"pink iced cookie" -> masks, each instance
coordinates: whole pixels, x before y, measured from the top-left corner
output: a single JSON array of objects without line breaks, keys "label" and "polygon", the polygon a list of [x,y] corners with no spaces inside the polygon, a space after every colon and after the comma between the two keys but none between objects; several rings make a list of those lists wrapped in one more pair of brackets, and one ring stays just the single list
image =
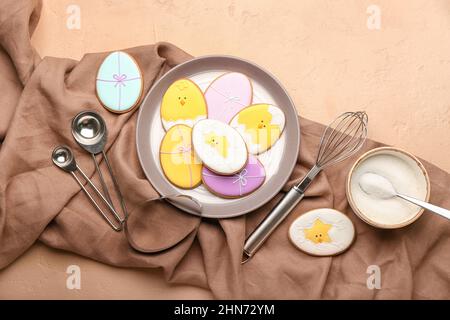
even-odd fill
[{"label": "pink iced cookie", "polygon": [[205,167],[202,170],[202,179],[204,184],[208,190],[217,195],[224,198],[238,198],[250,194],[256,190],[264,183],[266,175],[264,167],[255,156],[249,155],[248,163],[240,173],[228,176],[219,175],[214,173]]},{"label": "pink iced cookie", "polygon": [[243,74],[235,72],[230,72],[222,75],[215,79],[206,90],[204,95],[208,106],[208,118],[218,120],[227,123],[241,110],[252,103],[253,90],[252,85],[248,77]]}]

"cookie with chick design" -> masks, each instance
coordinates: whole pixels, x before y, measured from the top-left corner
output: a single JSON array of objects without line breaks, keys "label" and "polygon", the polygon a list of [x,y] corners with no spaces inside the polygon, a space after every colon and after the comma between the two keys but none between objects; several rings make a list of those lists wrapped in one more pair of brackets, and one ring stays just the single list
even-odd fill
[{"label": "cookie with chick design", "polygon": [[285,116],[282,110],[274,105],[261,103],[252,105],[241,110],[230,122],[230,126],[237,130],[245,140],[248,149],[251,154],[257,155],[266,151],[280,138],[285,126]]},{"label": "cookie with chick design", "polygon": [[207,118],[207,105],[203,94],[200,88],[192,81],[186,78],[183,78],[176,81],[169,86],[162,99],[160,112],[161,114],[162,123],[166,131],[175,125],[182,124],[192,127],[199,121]]},{"label": "cookie with chick design", "polygon": [[209,119],[199,121],[193,128],[192,135],[192,142],[196,154],[202,161],[204,166],[217,174],[228,175],[234,174],[242,170],[247,163],[248,157],[247,148],[243,139],[238,132],[225,123],[217,120]]}]

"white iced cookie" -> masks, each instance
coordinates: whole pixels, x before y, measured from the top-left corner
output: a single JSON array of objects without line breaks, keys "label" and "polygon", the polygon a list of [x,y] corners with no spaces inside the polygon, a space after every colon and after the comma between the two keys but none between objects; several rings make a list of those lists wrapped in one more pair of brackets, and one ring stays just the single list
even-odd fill
[{"label": "white iced cookie", "polygon": [[355,229],[353,224],[347,216],[336,210],[327,208],[323,208],[310,211],[302,215],[295,220],[290,227],[289,232],[289,237],[292,243],[299,249],[310,255],[319,256],[331,256],[339,254],[348,249],[353,242],[355,235]]},{"label": "white iced cookie", "polygon": [[196,153],[206,167],[215,173],[223,175],[232,175],[242,170],[247,163],[248,155],[247,149],[244,140],[237,131],[221,121],[209,119],[199,121],[193,128],[192,137],[192,142]]}]

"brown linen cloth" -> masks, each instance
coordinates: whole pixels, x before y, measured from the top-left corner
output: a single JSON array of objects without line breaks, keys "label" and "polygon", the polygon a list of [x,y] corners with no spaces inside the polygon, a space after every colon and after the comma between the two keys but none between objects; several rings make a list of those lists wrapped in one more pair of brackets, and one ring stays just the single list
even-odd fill
[{"label": "brown linen cloth", "polygon": [[[124,232],[114,232],[96,212],[71,176],[55,167],[50,160],[51,151],[58,143],[72,146],[80,166],[97,182],[92,159],[75,144],[70,132],[70,121],[75,114],[84,109],[95,109],[105,118],[109,131],[107,150],[130,211],[146,200],[158,196],[143,174],[136,155],[135,138],[136,112],[116,116],[102,108],[95,96],[95,82],[96,70],[107,53],[88,54],[80,61],[47,57],[41,60],[30,44],[30,36],[37,24],[41,6],[39,1],[20,0],[3,0],[0,12],[0,78],[1,82],[0,151],[0,268],[5,268],[38,240],[52,247],[74,252],[101,262],[122,267],[163,268],[167,281],[210,288],[217,298],[281,299],[285,298],[368,299],[450,298],[450,226],[448,221],[427,212],[414,224],[398,230],[380,230],[370,227],[357,218],[348,205],[345,194],[345,179],[354,158],[321,173],[308,191],[307,196],[270,238],[251,261],[241,267],[240,262],[244,239],[279,200],[282,194],[251,214],[237,218],[216,220],[202,219],[183,213],[163,201],[152,202],[131,214],[129,224],[135,243],[155,251],[174,246],[169,249],[150,254],[139,253],[129,246]],[[290,223],[305,211],[321,207],[332,207],[346,213],[356,226],[357,240],[348,252],[336,257],[311,257],[297,250],[289,243],[287,232]],[[125,50],[137,60],[144,74],[146,93],[154,81],[173,66],[191,57],[171,44],[161,43]],[[284,192],[301,178],[313,164],[323,126],[299,117],[302,133],[298,163]],[[425,161],[432,183],[432,203],[450,208],[450,175]],[[381,267],[381,290],[369,290],[366,285],[367,269],[371,264]],[[369,140],[365,150],[381,145]]]}]

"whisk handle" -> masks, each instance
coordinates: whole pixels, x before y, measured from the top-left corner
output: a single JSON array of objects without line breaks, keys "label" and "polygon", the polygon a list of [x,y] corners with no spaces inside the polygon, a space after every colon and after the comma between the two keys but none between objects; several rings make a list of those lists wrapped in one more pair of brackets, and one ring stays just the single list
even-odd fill
[{"label": "whisk handle", "polygon": [[243,250],[244,256],[242,263],[244,263],[251,258],[278,226],[289,214],[304,197],[304,193],[318,173],[321,171],[320,167],[314,166],[300,183],[292,188],[257,227],[250,235],[245,242]]},{"label": "whisk handle", "polygon": [[273,209],[267,216],[258,226],[247,239],[244,245],[244,255],[248,258],[252,257],[254,253],[258,250],[270,235],[294,208],[303,198],[304,194],[297,187],[293,187]]}]

